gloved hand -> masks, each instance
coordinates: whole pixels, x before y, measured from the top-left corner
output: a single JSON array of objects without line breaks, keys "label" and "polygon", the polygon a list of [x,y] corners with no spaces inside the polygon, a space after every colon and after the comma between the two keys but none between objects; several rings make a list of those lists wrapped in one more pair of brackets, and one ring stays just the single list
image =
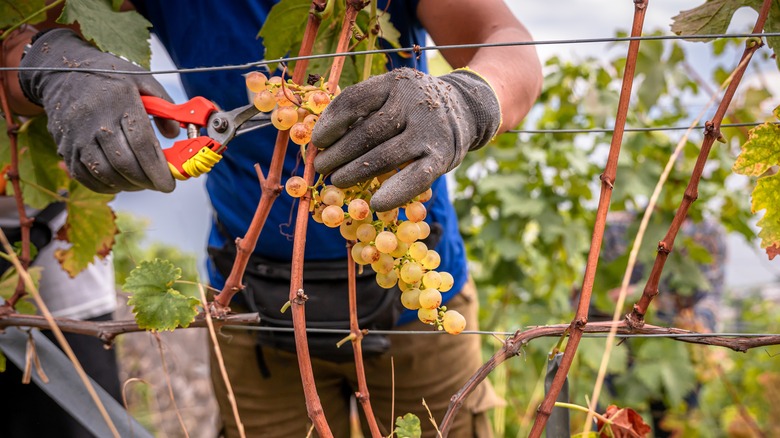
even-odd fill
[{"label": "gloved hand", "polygon": [[402,68],[372,78],[344,89],[323,112],[313,130],[312,143],[323,150],[316,157],[314,163],[317,172],[327,174],[332,172],[331,181],[335,186],[347,187],[398,168],[411,161],[405,168],[385,181],[371,199],[371,206],[377,211],[386,211],[404,204],[431,186],[435,179],[459,165],[467,152],[484,146],[496,133],[500,125],[501,115],[498,99],[489,84],[477,74],[468,70],[457,70],[440,77],[434,77],[409,68]]},{"label": "gloved hand", "polygon": [[[58,153],[62,156],[71,176],[92,190],[104,193],[150,189],[169,192],[174,189],[175,183],[139,95],[149,95],[171,100],[161,85],[150,75],[137,75],[52,71],[19,71],[20,86],[29,100],[44,107],[48,117],[48,129],[58,145]],[[99,50],[83,40],[69,29],[55,29],[39,35],[22,59],[20,67],[71,67],[120,70],[143,70],[136,65]],[[172,120],[155,120],[162,134],[168,137],[175,137],[180,131],[178,123]]]}]

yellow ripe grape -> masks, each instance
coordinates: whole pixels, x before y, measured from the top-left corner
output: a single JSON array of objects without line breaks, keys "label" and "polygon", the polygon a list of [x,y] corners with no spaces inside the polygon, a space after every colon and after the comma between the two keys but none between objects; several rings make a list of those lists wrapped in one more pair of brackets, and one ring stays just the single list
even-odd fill
[{"label": "yellow ripe grape", "polygon": [[333,185],[328,185],[323,188],[320,193],[323,202],[327,205],[339,206],[339,207],[343,205],[345,196],[344,192],[339,188]]},{"label": "yellow ripe grape", "polygon": [[420,283],[414,283],[410,284],[406,283],[401,280],[398,283],[399,289],[403,292],[407,291],[408,290],[418,288],[420,287]]},{"label": "yellow ripe grape", "polygon": [[330,97],[325,91],[317,90],[319,91],[314,91],[308,94],[306,103],[308,108],[312,113],[316,114],[320,114],[327,106],[331,101]]},{"label": "yellow ripe grape", "polygon": [[263,73],[257,71],[253,71],[245,75],[245,79],[246,85],[249,90],[254,93],[258,93],[262,91],[266,90],[267,86],[266,84],[267,78]]},{"label": "yellow ripe grape", "polygon": [[[309,111],[302,107],[298,107],[296,111],[297,111],[298,117],[298,123],[303,123],[305,119],[308,115],[310,115]],[[313,129],[313,127],[308,129]]]},{"label": "yellow ripe grape", "polygon": [[295,144],[302,145],[306,145],[311,141],[311,137],[312,133],[303,123],[297,122],[290,127],[290,138]]},{"label": "yellow ripe grape", "polygon": [[422,267],[418,263],[412,262],[406,262],[401,268],[400,272],[400,276],[401,280],[407,283],[415,283],[421,280],[423,274]]},{"label": "yellow ripe grape", "polygon": [[298,100],[291,90],[285,87],[281,87],[274,93],[274,97],[278,106],[283,107],[293,107],[296,111],[296,122],[297,120],[297,107],[295,106],[298,102]]},{"label": "yellow ripe grape", "polygon": [[428,309],[420,308],[418,311],[418,317],[422,322],[427,324],[431,324],[435,323],[438,319],[438,309]]},{"label": "yellow ripe grape", "polygon": [[339,206],[332,205],[328,205],[322,212],[322,216],[323,224],[331,228],[337,227],[343,222],[345,217],[344,212]]},{"label": "yellow ripe grape", "polygon": [[377,273],[376,280],[377,284],[386,289],[390,289],[390,288],[394,287],[398,280],[398,276],[394,270],[393,270],[386,274]]},{"label": "yellow ripe grape", "polygon": [[415,310],[420,309],[420,289],[414,288],[402,292],[400,298],[402,305],[406,308],[410,310]]},{"label": "yellow ripe grape", "polygon": [[369,205],[365,200],[361,199],[354,199],[349,202],[348,207],[348,211],[351,217],[355,218],[357,220],[362,220],[367,218],[371,213]]},{"label": "yellow ripe grape", "polygon": [[367,265],[368,263],[364,260],[363,260],[361,255],[363,250],[367,245],[366,243],[360,242],[354,245],[351,250],[351,254],[353,259],[357,264],[362,265]]},{"label": "yellow ripe grape", "polygon": [[290,129],[297,121],[297,113],[294,107],[287,106],[283,106],[275,109],[271,114],[271,119],[272,123],[278,130],[283,131]]},{"label": "yellow ripe grape", "polygon": [[348,218],[343,221],[339,227],[340,233],[346,240],[356,240],[356,230],[361,224],[360,222],[355,220],[351,218]]},{"label": "yellow ripe grape", "polygon": [[427,211],[425,207],[422,203],[418,202],[412,202],[405,207],[405,212],[408,220],[416,223],[424,220],[427,215]]},{"label": "yellow ripe grape", "polygon": [[283,79],[279,76],[274,76],[268,79],[268,83],[271,87],[275,87],[279,86],[283,83]]},{"label": "yellow ripe grape", "polygon": [[394,250],[395,250],[398,244],[398,241],[396,237],[392,232],[388,231],[382,231],[376,236],[375,240],[375,244],[377,248],[380,252],[388,254]]},{"label": "yellow ripe grape", "polygon": [[386,254],[380,254],[379,259],[372,263],[371,266],[374,271],[378,273],[386,274],[393,270],[394,266],[394,259],[390,255]]},{"label": "yellow ripe grape", "polygon": [[438,289],[442,292],[447,292],[453,287],[454,283],[454,278],[450,273],[446,272],[440,272],[441,283]]},{"label": "yellow ripe grape", "polygon": [[466,325],[466,321],[465,317],[458,312],[454,310],[447,310],[444,314],[442,321],[443,327],[447,333],[455,335],[460,333],[464,330]]},{"label": "yellow ripe grape", "polygon": [[398,243],[396,249],[391,252],[390,253],[391,256],[395,258],[401,258],[405,256],[408,250],[409,246],[408,244],[404,242],[398,241]]},{"label": "yellow ripe grape", "polygon": [[398,227],[396,231],[396,237],[400,240],[410,244],[418,240],[419,236],[419,228],[416,223],[407,221],[403,221]]},{"label": "yellow ripe grape", "polygon": [[266,112],[272,111],[276,106],[276,101],[273,94],[267,90],[263,90],[255,95],[253,102],[255,106],[259,111]]},{"label": "yellow ripe grape", "polygon": [[436,271],[428,271],[423,275],[422,282],[426,289],[438,289],[441,284],[441,275]]},{"label": "yellow ripe grape", "polygon": [[430,289],[426,288],[426,289],[421,290],[419,297],[420,307],[427,309],[434,309],[438,308],[441,304],[442,300],[442,295],[438,290],[434,289]]},{"label": "yellow ripe grape", "polygon": [[373,241],[377,235],[376,228],[372,224],[368,223],[364,223],[358,227],[356,234],[358,240],[362,242],[366,242],[367,243]]},{"label": "yellow ripe grape", "polygon": [[316,222],[322,224],[323,222],[322,217],[322,213],[326,206],[326,205],[320,203],[315,206],[312,212],[312,219]]},{"label": "yellow ripe grape", "polygon": [[378,182],[381,184],[382,183],[397,173],[397,170],[393,169],[393,170],[387,172],[376,177]]},{"label": "yellow ripe grape", "polygon": [[[334,97],[339,95],[341,93],[341,89],[339,85],[337,83],[334,93],[333,92]],[[325,88],[329,90],[330,88],[330,84],[329,82],[325,82],[324,85]]]},{"label": "yellow ripe grape", "polygon": [[318,119],[317,115],[310,114],[304,117],[303,123],[311,130],[313,130],[316,123]]},{"label": "yellow ripe grape", "polygon": [[383,222],[387,224],[392,223],[397,219],[398,213],[398,209],[396,208],[386,212],[376,212],[377,218]]},{"label": "yellow ripe grape", "polygon": [[429,250],[425,258],[420,262],[425,269],[432,270],[437,269],[440,264],[441,260],[440,255],[434,250]]},{"label": "yellow ripe grape", "polygon": [[305,179],[299,176],[294,176],[289,178],[285,184],[285,189],[287,193],[291,196],[295,198],[299,198],[305,195],[308,190],[308,185],[305,180]]},{"label": "yellow ripe grape", "polygon": [[424,221],[419,221],[421,222],[417,222],[418,227],[420,231],[419,237],[418,238],[419,240],[423,240],[427,238],[430,234],[430,226],[428,223]]},{"label": "yellow ripe grape", "polygon": [[371,245],[366,245],[364,249],[361,251],[361,255],[362,259],[368,263],[373,263],[379,260],[381,253],[377,250],[375,246]]},{"label": "yellow ripe grape", "polygon": [[411,258],[415,260],[420,261],[427,255],[428,249],[426,245],[422,242],[415,242],[409,245],[408,253]]},{"label": "yellow ripe grape", "polygon": [[417,201],[424,203],[428,201],[432,198],[433,193],[431,188],[428,188],[427,190],[419,195],[418,194]]}]

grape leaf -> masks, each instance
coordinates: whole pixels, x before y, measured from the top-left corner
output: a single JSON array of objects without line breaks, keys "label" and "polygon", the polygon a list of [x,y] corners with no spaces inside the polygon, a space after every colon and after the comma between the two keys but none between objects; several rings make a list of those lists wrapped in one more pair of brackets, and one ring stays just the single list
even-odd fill
[{"label": "grape leaf", "polygon": [[[272,7],[265,22],[258,35],[262,38],[265,49],[264,58],[268,60],[281,58],[295,47],[299,47],[302,39],[311,5],[311,0],[283,0]],[[278,67],[275,65],[269,65],[269,69],[273,71]],[[325,30],[325,26],[321,26],[321,30]]]},{"label": "grape leaf", "polygon": [[[14,25],[20,22],[46,6],[46,0],[7,1],[6,1],[0,1],[0,29]],[[47,18],[45,13],[36,14],[36,15],[27,21],[28,24],[35,24],[43,21]]]},{"label": "grape leaf", "polygon": [[109,254],[114,242],[114,237],[117,232],[114,213],[107,203],[113,199],[113,195],[100,194],[92,191],[75,181],[71,181],[69,185],[69,196],[67,200],[67,210],[68,214],[66,224],[58,234],[59,239],[72,243],[68,249],[60,249],[55,252],[55,256],[68,274],[73,277],[84,269],[97,257],[104,258]]},{"label": "grape leaf", "polygon": [[[0,297],[6,300],[11,297],[14,293],[19,280],[19,276],[14,268],[12,267],[5,272],[0,279]],[[29,297],[26,297],[16,302],[15,311],[21,314],[37,314],[36,307],[31,301]],[[42,269],[41,267],[30,267],[28,272],[32,279],[37,289],[40,280]],[[26,288],[26,291],[29,295],[33,292]]]},{"label": "grape leaf", "polygon": [[171,287],[181,276],[181,270],[166,260],[156,259],[150,262],[144,261],[130,273],[122,289],[131,294],[128,305],[133,306],[132,310],[136,317],[136,321],[140,328],[152,330],[171,331],[179,326],[186,327],[193,321],[198,312],[196,307],[201,303],[198,299],[186,296]]},{"label": "grape leaf", "polygon": [[[37,117],[25,124],[18,137],[19,157],[19,172],[22,185],[22,193],[25,204],[38,209],[43,209],[50,203],[58,200],[57,192],[66,188],[68,178],[65,171],[60,165],[61,159],[57,153],[57,147],[47,129],[47,122],[46,117]],[[7,194],[11,195],[13,191],[10,186]]]},{"label": "grape leaf", "polygon": [[114,3],[104,0],[68,0],[57,22],[64,24],[71,24],[78,21],[82,33],[85,38],[95,43],[101,50],[122,56],[148,69],[150,65],[151,52],[149,43],[151,23],[135,11],[117,12],[113,8]]},{"label": "grape leaf", "polygon": [[599,436],[604,438],[609,437],[619,438],[638,437],[643,437],[648,436],[652,429],[637,412],[630,408],[619,408],[613,404],[607,407],[604,417],[612,422],[607,428],[607,424],[600,419],[598,421],[598,429],[602,431]]},{"label": "grape leaf", "polygon": [[394,432],[397,438],[420,438],[422,433],[421,430],[421,424],[419,419],[415,414],[408,413],[401,417],[397,417]]},{"label": "grape leaf", "polygon": [[0,351],[0,373],[5,372],[6,368],[6,358],[4,355],[2,351]]},{"label": "grape leaf", "polygon": [[780,255],[780,245],[774,244],[776,245],[770,246],[765,249],[768,256],[769,260],[773,260],[775,256]]},{"label": "grape leaf", "polygon": [[[750,176],[760,176],[773,166],[780,164],[780,126],[773,123],[765,123],[750,130],[748,140],[742,145],[740,154],[734,164],[732,170],[737,173]],[[778,114],[780,107],[775,109],[775,114],[780,119],[780,114]]]},{"label": "grape leaf", "polygon": [[767,209],[764,215],[757,223],[757,226],[761,229],[758,235],[761,239],[761,248],[780,247],[780,176],[776,174],[759,178],[756,186],[752,194],[751,210],[755,213],[763,209]]},{"label": "grape leaf", "polygon": [[[690,10],[682,11],[676,16],[672,18],[671,30],[678,35],[722,34],[726,32],[734,13],[742,7],[749,7],[759,12],[763,2],[759,0],[709,0],[704,3]],[[767,21],[764,27],[764,32],[780,32],[780,3],[772,2]],[[780,46],[780,37],[767,37],[767,43],[776,53]],[[712,41],[703,39],[690,38],[691,41]],[[775,61],[780,62],[780,58]]]}]

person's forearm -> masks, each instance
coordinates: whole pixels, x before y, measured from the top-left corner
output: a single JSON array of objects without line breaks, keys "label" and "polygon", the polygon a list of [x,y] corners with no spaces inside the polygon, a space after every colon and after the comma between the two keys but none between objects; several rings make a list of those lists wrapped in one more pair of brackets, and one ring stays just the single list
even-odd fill
[{"label": "person's forearm", "polygon": [[[518,125],[527,114],[540,94],[542,83],[541,65],[534,46],[507,46],[475,49],[457,49],[443,50],[442,53],[452,67],[458,68],[467,66],[482,75],[493,87],[501,104],[502,124],[499,132],[503,132]],[[438,45],[532,41],[531,35],[501,0],[421,0],[418,7],[418,17]]]}]

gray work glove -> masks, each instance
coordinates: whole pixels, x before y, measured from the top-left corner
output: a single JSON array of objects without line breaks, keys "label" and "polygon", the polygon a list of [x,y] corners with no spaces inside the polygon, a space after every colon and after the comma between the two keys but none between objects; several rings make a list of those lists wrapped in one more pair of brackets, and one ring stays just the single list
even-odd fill
[{"label": "gray work glove", "polygon": [[[174,189],[175,183],[139,95],[149,95],[171,100],[161,85],[150,75],[138,75],[53,71],[19,71],[20,86],[29,100],[44,107],[48,117],[48,129],[58,145],[58,153],[62,156],[71,176],[92,190],[104,193],[150,189],[169,192]],[[55,29],[39,35],[22,59],[20,67],[70,67],[118,70],[143,70],[136,65],[99,50],[83,40],[70,29]],[[171,120],[156,120],[161,133],[167,137],[175,136],[180,130],[178,123]]]},{"label": "gray work glove", "polygon": [[411,161],[405,168],[384,182],[371,199],[371,206],[377,211],[386,211],[404,204],[431,186],[435,179],[459,165],[467,152],[484,146],[496,133],[500,125],[501,115],[498,99],[489,84],[478,75],[468,70],[458,70],[440,77],[434,77],[409,68],[400,68],[346,88],[324,111],[315,126],[311,143],[322,149],[313,162],[318,173],[331,174],[331,182],[338,187],[347,187],[398,168]]}]

